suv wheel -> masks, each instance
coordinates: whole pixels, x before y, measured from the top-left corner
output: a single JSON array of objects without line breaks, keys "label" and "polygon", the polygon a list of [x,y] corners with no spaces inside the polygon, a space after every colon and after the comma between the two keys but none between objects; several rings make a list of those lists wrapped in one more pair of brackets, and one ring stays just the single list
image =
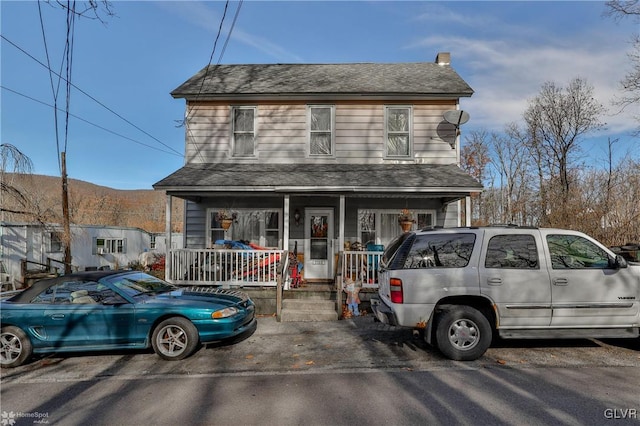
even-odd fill
[{"label": "suv wheel", "polygon": [[492,329],[488,320],[481,312],[474,308],[460,305],[462,306],[454,306],[440,315],[437,323],[436,336],[438,349],[449,359],[465,361],[474,360],[483,355],[490,345],[492,340]]}]

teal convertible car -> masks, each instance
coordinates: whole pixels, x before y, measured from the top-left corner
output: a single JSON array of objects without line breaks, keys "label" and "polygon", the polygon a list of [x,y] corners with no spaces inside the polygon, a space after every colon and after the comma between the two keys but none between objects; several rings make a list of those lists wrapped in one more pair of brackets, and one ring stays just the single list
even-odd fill
[{"label": "teal convertible car", "polygon": [[188,357],[202,344],[228,339],[244,333],[249,334],[256,330],[255,305],[244,292],[204,287],[176,287],[150,275],[137,271],[99,271],[76,273],[40,281],[10,298],[0,301],[0,366],[5,367],[16,367],[28,360],[33,354],[143,348],[151,347],[164,360],[179,360]]}]

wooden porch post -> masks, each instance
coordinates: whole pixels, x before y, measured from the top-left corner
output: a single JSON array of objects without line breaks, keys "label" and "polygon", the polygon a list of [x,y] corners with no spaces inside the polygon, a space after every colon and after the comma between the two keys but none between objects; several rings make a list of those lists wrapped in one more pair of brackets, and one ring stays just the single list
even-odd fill
[{"label": "wooden porch post", "polygon": [[286,193],[284,197],[283,216],[284,214],[283,221],[283,250],[289,250],[289,234],[290,236],[289,228],[290,224],[289,221],[290,213],[289,215],[290,207],[290,196]]},{"label": "wooden porch post", "polygon": [[471,226],[471,197],[467,196],[465,200],[465,207],[466,209],[465,214],[466,222],[466,226],[469,227]]},{"label": "wooden porch post", "polygon": [[340,224],[339,229],[338,252],[342,251],[344,246],[345,228],[345,196],[341,194],[339,201],[339,218]]}]

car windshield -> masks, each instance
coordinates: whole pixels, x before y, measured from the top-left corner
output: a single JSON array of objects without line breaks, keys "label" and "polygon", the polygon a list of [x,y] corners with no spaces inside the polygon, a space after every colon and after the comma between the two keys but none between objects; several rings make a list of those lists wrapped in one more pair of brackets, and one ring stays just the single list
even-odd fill
[{"label": "car windshield", "polygon": [[141,295],[146,295],[162,293],[171,291],[175,289],[175,287],[153,276],[143,273],[135,273],[133,274],[129,274],[116,276],[109,279],[109,282],[126,294],[133,297]]}]

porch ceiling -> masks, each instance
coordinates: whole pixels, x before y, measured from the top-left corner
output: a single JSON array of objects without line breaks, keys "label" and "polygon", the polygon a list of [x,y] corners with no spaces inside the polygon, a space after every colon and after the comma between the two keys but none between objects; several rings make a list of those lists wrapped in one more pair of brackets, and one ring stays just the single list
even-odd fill
[{"label": "porch ceiling", "polygon": [[191,164],[183,167],[153,185],[155,190],[164,190],[173,195],[206,195],[203,193],[258,193],[263,194],[304,193],[379,195],[390,196],[396,194],[406,196],[410,194],[449,198],[457,198],[482,191],[482,185],[455,165],[411,164],[281,164],[216,164]]}]

